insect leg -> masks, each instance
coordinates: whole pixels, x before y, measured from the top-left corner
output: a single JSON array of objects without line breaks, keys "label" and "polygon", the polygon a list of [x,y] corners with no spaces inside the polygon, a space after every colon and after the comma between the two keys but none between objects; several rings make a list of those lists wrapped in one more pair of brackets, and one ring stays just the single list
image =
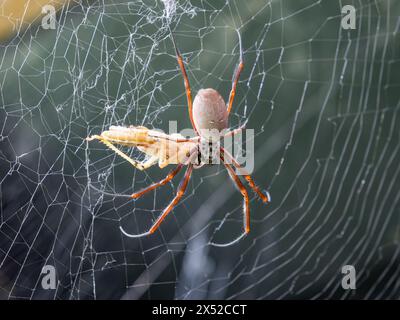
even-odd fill
[{"label": "insect leg", "polygon": [[91,137],[86,140],[91,140],[96,139],[100,141],[101,142],[131,164],[131,165],[140,170],[144,170],[150,167],[156,163],[157,163],[158,159],[157,157],[151,157],[147,160],[144,162],[140,162],[131,158],[116,147],[113,144],[103,137],[98,135],[95,135]]}]

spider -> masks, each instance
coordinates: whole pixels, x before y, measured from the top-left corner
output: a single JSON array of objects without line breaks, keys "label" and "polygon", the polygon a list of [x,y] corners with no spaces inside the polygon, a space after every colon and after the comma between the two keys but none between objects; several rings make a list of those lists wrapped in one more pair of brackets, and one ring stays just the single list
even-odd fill
[{"label": "spider", "polygon": [[[165,178],[131,195],[117,195],[136,199],[153,190],[168,183],[187,165],[187,168],[178,188],[176,195],[152,225],[148,231],[138,234],[129,234],[120,226],[121,232],[129,237],[135,238],[153,234],[168,215],[178,203],[186,191],[193,169],[202,167],[206,163],[201,156],[201,147],[208,146],[210,141],[209,130],[219,133],[218,140],[227,135],[235,135],[241,131],[242,127],[228,131],[228,119],[233,103],[239,78],[244,66],[241,38],[239,31],[237,30],[240,51],[239,62],[234,72],[232,85],[227,106],[217,90],[211,88],[199,90],[193,102],[190,84],[183,60],[171,30],[169,29],[178,65],[183,76],[187,100],[189,117],[193,128],[196,134],[195,138],[186,138],[179,134],[166,134],[140,126],[123,127],[119,126],[111,126],[109,130],[103,131],[100,135],[96,135],[86,138],[88,141],[96,139],[104,144],[139,170],[145,170],[157,163],[161,169],[170,164],[176,164],[175,168],[169,172]],[[241,237],[250,232],[250,219],[249,196],[245,187],[233,168],[234,167],[239,171],[250,187],[264,203],[270,202],[270,194],[266,191],[262,192],[252,178],[227,150],[218,144],[219,157],[227,170],[231,179],[243,196],[244,232]],[[137,148],[149,156],[147,160],[140,162],[133,159],[115,147],[113,143],[124,146]]]}]

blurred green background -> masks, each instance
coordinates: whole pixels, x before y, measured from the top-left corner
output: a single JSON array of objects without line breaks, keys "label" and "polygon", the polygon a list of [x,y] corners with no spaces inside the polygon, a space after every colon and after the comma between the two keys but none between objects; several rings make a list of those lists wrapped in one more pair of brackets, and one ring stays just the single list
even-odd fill
[{"label": "blurred green background", "polygon": [[[203,299],[330,299],[400,298],[399,164],[399,25],[400,3],[396,1],[299,1],[295,0],[279,1],[178,1],[168,16],[161,1],[119,1],[109,0],[60,3],[55,30],[43,30],[40,16],[0,43],[0,297],[30,299],[150,299],[154,298]],[[135,170],[98,142],[85,143],[84,137],[99,133],[112,125],[142,125],[167,131],[169,120],[177,120],[179,130],[190,127],[183,84],[167,27],[170,23],[187,66],[193,92],[212,86],[228,99],[233,71],[239,59],[236,29],[240,31],[243,43],[245,66],[239,85],[230,124],[235,127],[247,121],[247,127],[255,130],[256,168],[252,176],[260,186],[269,190],[273,202],[266,207],[254,197],[251,202],[252,230],[248,237],[229,248],[215,248],[212,243],[228,242],[240,235],[242,226],[242,199],[221,166],[211,166],[195,171],[183,201],[168,217],[156,233],[148,238],[130,239],[121,234],[119,226],[133,233],[144,232],[173,196],[181,175],[170,184],[135,202],[103,194],[99,191],[129,194],[165,176],[168,170],[154,167],[143,173]],[[56,266],[58,281],[57,290],[43,290],[40,285],[42,266],[50,264]],[[347,264],[354,265],[357,271],[357,290],[343,290],[341,268]],[[356,30],[341,29],[341,9],[346,3],[356,7]],[[124,149],[135,158],[142,158],[140,151]]]}]

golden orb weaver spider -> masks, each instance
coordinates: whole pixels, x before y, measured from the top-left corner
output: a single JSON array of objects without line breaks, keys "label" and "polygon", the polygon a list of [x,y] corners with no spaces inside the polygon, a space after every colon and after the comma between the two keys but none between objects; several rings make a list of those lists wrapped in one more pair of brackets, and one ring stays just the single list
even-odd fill
[{"label": "golden orb weaver spider", "polygon": [[[153,190],[168,183],[187,165],[187,168],[178,188],[176,195],[153,224],[148,231],[138,234],[129,234],[120,226],[121,232],[129,237],[135,238],[153,234],[158,228],[162,222],[178,203],[184,194],[191,176],[193,168],[198,168],[206,164],[199,161],[195,165],[192,160],[201,158],[200,151],[200,143],[209,143],[209,136],[202,133],[211,130],[216,130],[220,133],[228,129],[228,120],[235,96],[240,75],[244,67],[242,46],[240,32],[236,30],[238,35],[240,55],[239,62],[233,77],[232,85],[227,106],[224,100],[216,90],[211,88],[199,90],[193,101],[188,77],[182,57],[177,46],[171,28],[169,30],[178,64],[183,76],[190,120],[196,134],[195,138],[186,138],[179,134],[166,134],[140,126],[123,127],[119,126],[112,126],[107,130],[98,135],[94,135],[85,139],[89,141],[97,139],[130,163],[134,167],[140,170],[145,170],[158,162],[160,169],[172,163],[177,165],[165,178],[131,195],[117,195],[136,199]],[[256,185],[252,178],[227,150],[219,145],[219,157],[227,170],[230,177],[243,196],[244,206],[244,232],[240,238],[250,232],[250,219],[249,196],[245,187],[233,168],[234,167],[239,171],[255,194],[265,203],[270,202],[270,197],[267,191],[263,193]],[[139,162],[131,158],[113,145],[113,143],[129,147],[136,147],[150,157],[145,162]],[[219,139],[224,136],[237,134],[243,128],[238,128],[219,135]]]}]

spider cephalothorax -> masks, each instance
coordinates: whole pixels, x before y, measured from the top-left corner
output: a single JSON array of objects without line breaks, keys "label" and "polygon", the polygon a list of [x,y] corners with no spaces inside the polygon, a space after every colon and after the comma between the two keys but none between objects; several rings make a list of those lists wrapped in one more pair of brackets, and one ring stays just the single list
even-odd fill
[{"label": "spider cephalothorax", "polygon": [[[126,127],[113,126],[99,135],[90,136],[87,140],[97,139],[140,170],[145,170],[158,162],[160,169],[172,163],[177,165],[165,178],[127,197],[135,199],[156,188],[166,184],[174,178],[184,166],[188,166],[178,189],[177,194],[156,220],[149,230],[140,234],[129,234],[120,227],[121,231],[128,237],[140,237],[154,233],[167,215],[181,199],[187,187],[193,168],[199,168],[206,164],[212,164],[216,154],[226,168],[231,178],[242,194],[244,201],[244,235],[250,231],[250,220],[249,197],[247,191],[239,177],[235,172],[234,167],[238,170],[254,192],[266,203],[270,201],[268,192],[262,192],[256,185],[251,177],[240,165],[231,154],[220,145],[220,139],[228,135],[234,135],[243,129],[228,130],[228,120],[236,92],[237,84],[242,70],[244,66],[240,35],[238,31],[240,54],[240,60],[234,75],[230,96],[227,105],[222,97],[216,90],[211,88],[199,90],[193,102],[188,76],[181,56],[174,39],[172,32],[170,31],[172,41],[174,46],[178,64],[182,72],[186,91],[190,121],[196,134],[194,138],[186,138],[179,134],[168,135],[142,126],[136,127],[132,126]],[[139,162],[133,159],[114,146],[114,144],[137,148],[149,156],[145,162]],[[204,156],[208,147],[208,157]]]}]

